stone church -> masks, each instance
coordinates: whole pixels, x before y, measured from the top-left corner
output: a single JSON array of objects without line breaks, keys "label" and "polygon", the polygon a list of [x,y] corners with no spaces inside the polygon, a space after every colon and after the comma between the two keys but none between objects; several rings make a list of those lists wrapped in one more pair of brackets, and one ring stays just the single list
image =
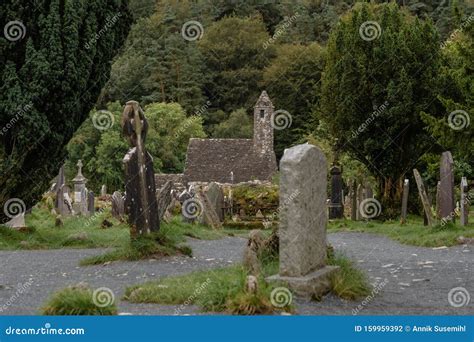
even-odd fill
[{"label": "stone church", "polygon": [[254,109],[254,132],[253,139],[205,139],[191,138],[187,150],[184,174],[169,175],[161,174],[156,176],[157,187],[162,186],[168,179],[176,183],[188,184],[190,182],[204,182],[237,183],[258,180],[263,181],[270,180],[277,169],[276,159],[273,147],[273,133],[272,118],[274,107],[267,93],[263,91],[256,103]]}]

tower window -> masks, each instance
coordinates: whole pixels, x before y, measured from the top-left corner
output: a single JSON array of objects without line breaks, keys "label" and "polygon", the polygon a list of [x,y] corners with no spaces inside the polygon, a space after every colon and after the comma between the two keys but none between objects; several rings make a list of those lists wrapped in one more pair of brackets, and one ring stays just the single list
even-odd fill
[{"label": "tower window", "polygon": [[260,118],[264,118],[265,112],[265,110],[261,109],[260,112]]}]

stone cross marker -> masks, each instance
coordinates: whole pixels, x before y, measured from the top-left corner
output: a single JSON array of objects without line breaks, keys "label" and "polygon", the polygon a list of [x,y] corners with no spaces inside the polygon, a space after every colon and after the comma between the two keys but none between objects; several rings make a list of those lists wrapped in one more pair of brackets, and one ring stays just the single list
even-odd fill
[{"label": "stone cross marker", "polygon": [[451,152],[447,151],[442,153],[440,167],[440,214],[442,220],[451,221],[451,219],[454,223],[455,204],[454,193],[454,181],[453,164],[453,160]]},{"label": "stone cross marker", "polygon": [[148,128],[148,124],[142,109],[136,101],[128,101],[124,109],[122,116],[122,131],[129,141],[131,148],[125,156],[123,160],[125,171],[125,177],[126,181],[125,188],[125,211],[128,215],[128,222],[131,227],[131,236],[138,236],[151,233],[159,230],[159,223],[158,212],[153,164],[153,160],[150,154],[146,151],[145,144],[146,136]]},{"label": "stone cross marker", "polygon": [[[279,234],[280,238],[279,253],[280,264],[279,269],[279,274],[269,277],[268,281],[278,281],[286,283],[296,293],[304,296],[321,295],[328,291],[330,285],[329,276],[338,268],[333,266],[326,266],[327,243],[326,238],[327,213],[326,204],[327,178],[327,162],[324,154],[316,146],[305,144],[286,149],[280,163],[280,203],[286,203],[280,209],[280,217]],[[296,198],[291,198],[296,190],[300,195]]]},{"label": "stone cross marker", "polygon": [[341,172],[341,168],[337,166],[333,166],[330,170],[331,178],[331,201],[329,205],[329,218],[332,219],[343,218],[343,211],[342,192],[343,186]]},{"label": "stone cross marker", "polygon": [[461,189],[460,208],[461,212],[461,216],[460,220],[461,222],[461,226],[465,226],[468,224],[469,208],[468,186],[467,180],[466,177],[462,177],[460,189]]},{"label": "stone cross marker", "polygon": [[433,226],[434,222],[431,211],[431,207],[424,183],[417,169],[414,169],[413,171],[419,193],[420,198],[422,202],[427,221],[427,225],[431,227]]},{"label": "stone cross marker", "polygon": [[409,191],[409,179],[405,179],[404,181],[403,188],[402,202],[401,217],[401,224],[402,224],[406,223],[407,219],[407,210]]}]

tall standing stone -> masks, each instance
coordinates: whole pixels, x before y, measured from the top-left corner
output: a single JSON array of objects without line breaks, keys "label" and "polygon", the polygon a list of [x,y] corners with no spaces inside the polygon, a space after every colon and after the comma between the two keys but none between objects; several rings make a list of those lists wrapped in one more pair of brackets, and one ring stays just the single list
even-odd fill
[{"label": "tall standing stone", "polygon": [[434,223],[434,220],[432,216],[431,209],[430,201],[426,191],[426,188],[420,174],[419,173],[417,169],[414,169],[413,171],[419,193],[420,199],[421,199],[425,215],[426,215],[427,225],[431,227]]},{"label": "tall standing stone", "polygon": [[404,181],[403,188],[402,202],[401,215],[401,224],[405,224],[407,220],[407,211],[409,192],[409,179],[405,179]]},{"label": "tall standing stone", "polygon": [[128,222],[131,227],[131,237],[139,236],[155,232],[159,230],[159,223],[158,212],[153,164],[153,160],[150,154],[146,151],[145,144],[148,127],[148,123],[142,110],[137,101],[128,101],[124,109],[122,116],[122,130],[124,135],[128,140],[131,148],[125,156],[123,160],[125,171],[125,187],[126,191],[125,204],[125,210],[128,215]]},{"label": "tall standing stone", "polygon": [[59,202],[62,194],[60,194],[61,190],[61,188],[65,183],[65,178],[64,165],[60,168],[56,181],[55,189],[56,191],[55,207],[58,208],[59,208]]},{"label": "tall standing stone", "polygon": [[342,193],[343,185],[341,173],[341,168],[337,166],[333,166],[330,170],[331,178],[331,201],[329,205],[329,218],[332,219],[343,218],[343,210]]},{"label": "tall standing stone", "polygon": [[78,172],[76,176],[72,181],[74,185],[74,199],[73,206],[75,214],[85,214],[84,208],[87,208],[86,198],[85,194],[86,186],[87,179],[83,176],[82,171],[83,164],[80,159],[77,164]]},{"label": "tall standing stone", "polygon": [[351,186],[351,219],[352,221],[356,221],[358,216],[357,213],[358,209],[357,200],[357,184],[356,180],[353,180]]},{"label": "tall standing stone", "polygon": [[94,192],[90,191],[88,192],[87,203],[87,207],[88,215],[92,216],[93,215],[95,214],[95,201]]},{"label": "tall standing stone", "polygon": [[453,160],[451,152],[447,151],[442,153],[441,159],[440,170],[440,213],[442,221],[454,221],[455,213],[454,181]]},{"label": "tall standing stone", "polygon": [[[286,149],[280,163],[280,203],[286,203],[279,208],[280,221],[279,232],[280,241],[279,246],[279,274],[269,277],[269,281],[280,281],[285,283],[298,294],[306,296],[319,296],[328,291],[330,284],[330,275],[338,268],[333,266],[326,266],[326,251],[327,247],[326,234],[327,217],[326,212],[327,164],[325,156],[316,146],[305,144]],[[296,190],[299,194],[297,198],[292,198]]]},{"label": "tall standing stone", "polygon": [[439,181],[437,182],[436,193],[436,206],[435,208],[436,212],[436,216],[439,221],[441,218],[440,204],[441,198],[440,199],[441,186],[441,182]]},{"label": "tall standing stone", "polygon": [[217,183],[213,182],[211,182],[208,186],[206,193],[212,206],[213,206],[216,213],[220,221],[223,222],[224,220],[224,213],[223,209],[224,207],[224,194],[222,189]]},{"label": "tall standing stone", "polygon": [[460,189],[461,191],[460,205],[461,215],[460,222],[461,220],[461,226],[465,226],[468,224],[469,208],[468,186],[467,180],[466,177],[462,177]]},{"label": "tall standing stone", "polygon": [[361,205],[364,199],[364,189],[362,185],[360,183],[357,188],[357,220],[361,220],[363,217],[363,215],[361,213]]}]

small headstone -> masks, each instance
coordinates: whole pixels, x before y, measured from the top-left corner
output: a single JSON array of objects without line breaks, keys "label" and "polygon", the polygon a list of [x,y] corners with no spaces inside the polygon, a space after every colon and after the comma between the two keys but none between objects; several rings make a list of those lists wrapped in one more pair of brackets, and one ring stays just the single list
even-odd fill
[{"label": "small headstone", "polygon": [[87,209],[88,215],[93,216],[95,213],[95,201],[94,192],[90,191],[88,192],[87,205]]},{"label": "small headstone", "polygon": [[426,191],[426,188],[420,174],[419,173],[417,169],[414,169],[413,171],[419,193],[420,199],[421,199],[425,215],[426,215],[427,223],[428,226],[432,227],[434,223],[433,217],[432,217],[430,201]]},{"label": "small headstone", "polygon": [[337,219],[343,217],[343,205],[342,198],[343,183],[341,173],[341,168],[337,166],[333,166],[330,170],[331,178],[331,200],[329,206],[329,219]]},{"label": "small headstone", "polygon": [[352,182],[350,194],[351,204],[351,219],[352,221],[356,221],[357,219],[357,213],[358,209],[357,202],[357,185],[356,180],[353,180]]},{"label": "small headstone", "polygon": [[107,194],[107,188],[105,184],[103,186],[102,184],[101,191],[101,197],[105,197]]},{"label": "small headstone", "polygon": [[13,217],[8,221],[5,223],[3,224],[6,226],[11,228],[18,229],[25,228],[26,226],[25,221],[24,212]]},{"label": "small headstone", "polygon": [[224,195],[223,191],[220,186],[216,183],[215,182],[211,182],[208,186],[207,192],[206,193],[219,218],[219,219],[222,223],[224,220],[224,213],[223,209],[225,205],[224,204]]},{"label": "small headstone", "polygon": [[409,179],[405,179],[404,181],[403,188],[402,202],[401,217],[401,224],[402,224],[406,223],[407,219],[407,210],[409,191]]},{"label": "small headstone", "polygon": [[[277,281],[286,283],[289,287],[299,295],[320,297],[329,290],[331,274],[338,268],[334,266],[326,266],[327,247],[326,228],[327,223],[326,206],[327,178],[327,162],[324,154],[318,147],[308,144],[294,146],[286,150],[280,162],[280,202],[287,205],[280,206],[279,247],[279,274],[266,278],[270,281]],[[299,191],[298,201],[291,200],[295,191]]]},{"label": "small headstone", "polygon": [[260,209],[257,211],[255,218],[256,217],[258,219],[263,219],[264,217],[264,216]]},{"label": "small headstone", "polygon": [[173,184],[172,181],[167,181],[163,186],[162,188],[157,191],[156,197],[157,199],[158,217],[160,221],[162,220],[165,214],[165,213],[171,202],[172,198],[171,192]]},{"label": "small headstone", "polygon": [[117,219],[122,220],[124,215],[124,202],[122,194],[118,191],[115,191],[112,196],[112,216]]},{"label": "small headstone", "polygon": [[467,179],[466,177],[462,177],[460,189],[461,190],[460,207],[460,220],[461,226],[466,226],[468,223],[469,211],[469,207],[468,186]]},{"label": "small headstone", "polygon": [[72,202],[69,196],[70,191],[69,187],[63,184],[57,193],[58,207],[57,213],[62,216],[68,216],[72,214],[73,213]]},{"label": "small headstone", "polygon": [[440,211],[441,219],[445,221],[454,221],[455,200],[454,197],[454,182],[453,161],[452,154],[448,151],[442,153],[441,159],[440,170]]}]

